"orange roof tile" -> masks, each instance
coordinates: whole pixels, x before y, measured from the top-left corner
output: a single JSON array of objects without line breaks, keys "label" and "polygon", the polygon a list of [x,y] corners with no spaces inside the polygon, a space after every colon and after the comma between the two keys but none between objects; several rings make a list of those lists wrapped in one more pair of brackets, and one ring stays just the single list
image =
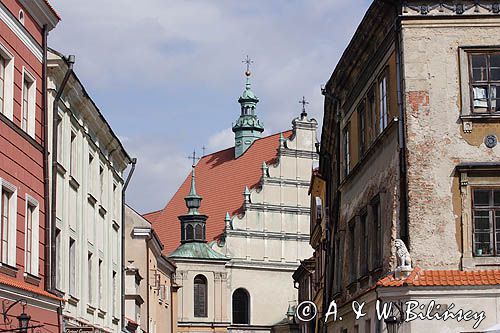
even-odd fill
[{"label": "orange roof tile", "polygon": [[17,279],[0,274],[0,284],[6,285],[15,288],[19,289],[49,298],[57,300],[62,300],[62,298],[56,296],[40,288],[22,281]]},{"label": "orange roof tile", "polygon": [[470,286],[493,285],[500,285],[500,270],[475,270],[471,271],[449,270],[424,270],[418,267],[416,267],[406,279],[396,279],[393,274],[388,275],[377,282],[377,286],[389,287],[412,286]]},{"label": "orange roof tile", "polygon": [[[261,167],[264,160],[268,165],[277,163],[277,150],[279,146],[279,133],[255,140],[245,153],[237,159],[234,158],[234,147],[204,156],[197,164],[195,168],[197,193],[203,197],[200,209],[200,213],[207,215],[206,238],[210,241],[218,238],[223,231],[225,224],[224,220],[226,211],[235,216],[240,210],[243,203],[243,192],[245,187],[254,188],[259,184],[261,176]],[[189,192],[190,186],[190,174],[185,180],[164,209],[143,215],[153,226],[165,247],[164,254],[170,254],[180,243],[180,227],[179,216],[187,213],[184,198]],[[292,130],[282,133],[288,139],[292,134]]]}]

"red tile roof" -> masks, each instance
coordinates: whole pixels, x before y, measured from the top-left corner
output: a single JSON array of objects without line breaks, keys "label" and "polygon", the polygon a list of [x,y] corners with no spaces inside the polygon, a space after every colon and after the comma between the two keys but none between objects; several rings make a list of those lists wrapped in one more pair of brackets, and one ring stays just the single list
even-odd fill
[{"label": "red tile roof", "polygon": [[[206,238],[210,241],[218,238],[223,231],[225,224],[224,220],[226,212],[232,215],[238,214],[243,205],[243,194],[245,186],[252,188],[258,186],[261,176],[261,167],[264,160],[268,165],[277,163],[277,150],[279,146],[279,133],[256,140],[244,154],[237,159],[234,158],[234,147],[204,156],[197,164],[195,168],[197,193],[203,197],[200,209],[200,213],[207,215]],[[169,254],[180,245],[180,223],[177,216],[187,213],[184,198],[189,192],[190,184],[190,174],[185,180],[164,209],[143,215],[153,226],[165,247],[164,253]],[[291,137],[292,131],[283,132],[285,138]]]},{"label": "red tile roof", "polygon": [[62,300],[62,299],[40,288],[17,279],[0,274],[0,284],[6,285],[15,288],[19,289],[35,294],[47,297],[53,299],[58,300]]},{"label": "red tile roof", "polygon": [[377,286],[389,287],[412,286],[471,286],[494,285],[500,285],[500,270],[477,270],[471,271],[449,270],[424,270],[418,267],[416,267],[406,279],[395,279],[394,275],[392,274],[383,278],[377,282]]}]

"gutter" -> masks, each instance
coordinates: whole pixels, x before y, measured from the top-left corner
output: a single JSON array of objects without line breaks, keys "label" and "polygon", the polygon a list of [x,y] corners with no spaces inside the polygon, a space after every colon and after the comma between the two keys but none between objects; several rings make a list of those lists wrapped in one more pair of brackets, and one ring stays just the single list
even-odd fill
[{"label": "gutter", "polygon": [[68,66],[66,73],[53,101],[52,116],[52,179],[51,202],[50,227],[50,269],[49,286],[48,290],[54,293],[59,294],[56,289],[55,285],[56,277],[56,264],[55,260],[56,254],[56,246],[55,242],[56,232],[56,217],[57,175],[57,145],[58,139],[57,135],[58,107],[62,94],[71,74],[73,73],[73,67],[75,60],[75,56],[70,54],[67,58],[63,58]]},{"label": "gutter", "polygon": [[127,332],[125,322],[126,322],[125,317],[125,277],[124,273],[125,267],[125,193],[132,176],[135,170],[137,158],[132,158],[130,162],[132,166],[130,171],[127,176],[125,183],[122,189],[122,210],[121,215],[122,219],[121,224],[121,236],[122,240],[121,245],[121,296],[121,320],[122,332]]},{"label": "gutter", "polygon": [[[49,156],[48,147],[49,145],[48,140],[49,136],[48,126],[49,118],[48,114],[47,81],[47,46],[48,28],[46,24],[43,27],[43,38],[42,42],[43,52],[42,79],[42,100],[44,113],[43,128],[43,166],[44,188],[44,216],[45,226],[44,263],[44,276],[50,276],[50,270],[51,266],[50,263],[52,259],[50,255],[50,247],[51,241],[49,224],[50,226],[50,201],[48,200],[50,191],[49,184],[50,180],[49,171]],[[46,291],[51,291],[51,280],[46,278],[44,282]]]}]

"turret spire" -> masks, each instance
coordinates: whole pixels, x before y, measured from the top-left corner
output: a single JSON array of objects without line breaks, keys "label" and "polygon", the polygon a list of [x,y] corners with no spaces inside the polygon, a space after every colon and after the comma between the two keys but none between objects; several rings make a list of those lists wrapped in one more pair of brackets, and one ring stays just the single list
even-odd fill
[{"label": "turret spire", "polygon": [[255,112],[256,106],[259,101],[258,97],[253,92],[251,89],[250,78],[251,74],[250,69],[250,64],[254,62],[247,56],[245,60],[243,61],[247,66],[245,74],[246,80],[245,90],[238,100],[241,106],[241,111],[240,116],[232,129],[235,134],[235,158],[237,158],[243,154],[258,137],[259,139],[264,129],[263,125],[258,118]]}]

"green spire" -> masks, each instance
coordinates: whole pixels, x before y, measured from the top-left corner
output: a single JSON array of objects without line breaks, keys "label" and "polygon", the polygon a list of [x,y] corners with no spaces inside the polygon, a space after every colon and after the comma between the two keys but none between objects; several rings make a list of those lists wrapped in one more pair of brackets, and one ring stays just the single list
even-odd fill
[{"label": "green spire", "polygon": [[188,209],[188,215],[199,215],[198,209],[200,208],[202,197],[197,194],[196,191],[195,167],[194,165],[193,165],[192,169],[191,182],[191,188],[189,193],[185,198],[186,205]]},{"label": "green spire", "polygon": [[241,111],[240,116],[232,128],[232,129],[235,134],[235,158],[237,158],[245,152],[255,140],[261,137],[261,133],[264,131],[264,127],[258,118],[255,112],[256,106],[259,101],[258,97],[253,92],[251,89],[250,77],[251,73],[249,67],[252,62],[247,56],[246,60],[244,61],[247,65],[245,90],[239,98],[238,101],[241,107]]}]

